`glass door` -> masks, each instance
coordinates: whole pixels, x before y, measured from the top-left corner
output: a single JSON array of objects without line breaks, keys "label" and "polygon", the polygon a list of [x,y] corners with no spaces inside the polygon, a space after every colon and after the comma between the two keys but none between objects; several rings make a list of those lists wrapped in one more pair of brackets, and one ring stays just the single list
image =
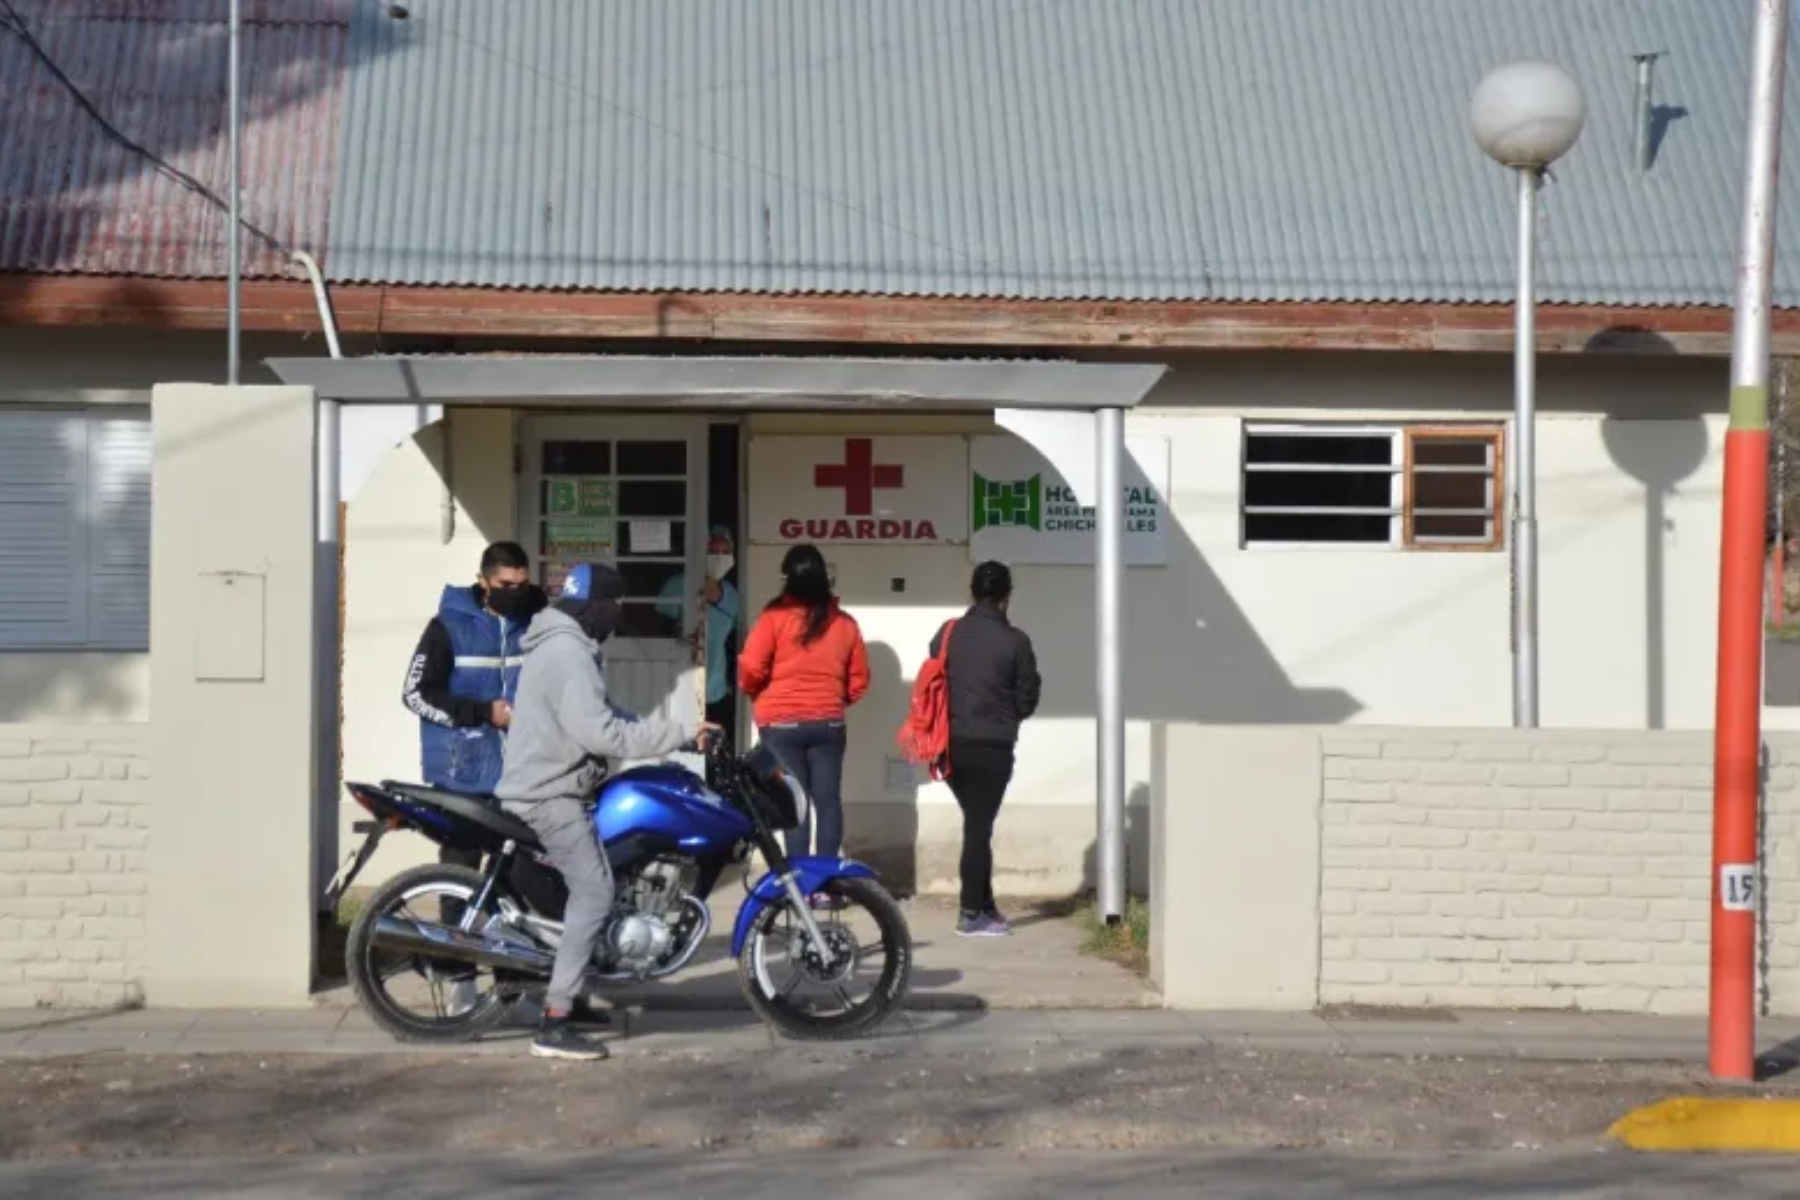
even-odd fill
[{"label": "glass door", "polygon": [[[603,668],[611,702],[629,712],[698,721],[704,712],[704,682],[693,633],[700,618],[697,598],[704,564],[706,452],[705,423],[680,417],[527,417],[522,427],[521,538],[532,556],[534,575],[553,597],[570,566],[583,562],[611,564],[624,576],[626,587],[622,625],[603,648]],[[678,755],[675,760],[699,770],[698,756]],[[637,764],[615,761],[614,770]]]}]

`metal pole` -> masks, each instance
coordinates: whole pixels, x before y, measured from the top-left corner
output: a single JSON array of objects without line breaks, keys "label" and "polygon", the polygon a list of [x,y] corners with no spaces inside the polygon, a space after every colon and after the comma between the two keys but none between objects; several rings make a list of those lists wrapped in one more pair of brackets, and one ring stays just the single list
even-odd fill
[{"label": "metal pole", "polygon": [[228,129],[229,223],[227,244],[228,262],[228,383],[234,387],[240,383],[241,288],[240,149],[240,43],[241,37],[240,0],[230,0],[228,9],[227,120]]},{"label": "metal pole", "polygon": [[1514,681],[1513,720],[1516,728],[1538,727],[1538,633],[1537,540],[1535,460],[1535,216],[1539,170],[1522,168],[1518,173],[1518,248],[1515,329],[1515,401],[1513,427],[1513,509],[1512,568],[1514,593],[1513,626]]},{"label": "metal pole", "polygon": [[1771,264],[1774,250],[1780,127],[1788,16],[1788,0],[1758,0],[1753,41],[1742,201],[1742,224],[1735,299],[1729,421],[1725,437],[1715,738],[1709,1059],[1714,1076],[1743,1080],[1754,1079],[1757,838],[1761,737],[1762,667],[1764,650],[1762,569],[1768,485]]},{"label": "metal pole", "polygon": [[1124,565],[1123,542],[1124,490],[1122,476],[1124,414],[1119,408],[1101,408],[1097,413],[1096,505],[1097,720],[1097,896],[1101,916],[1109,922],[1123,918],[1126,902],[1124,751],[1122,600]]},{"label": "metal pole", "polygon": [[1784,361],[1773,369],[1774,387],[1771,442],[1770,450],[1774,458],[1773,482],[1774,494],[1770,500],[1774,529],[1770,592],[1767,602],[1770,621],[1777,630],[1785,628],[1785,545],[1787,537],[1785,502],[1787,494],[1785,433],[1790,379],[1788,362]]},{"label": "metal pole", "polygon": [[[316,633],[315,672],[318,711],[316,840],[319,851],[315,894],[325,898],[336,866],[341,765],[340,728],[341,708],[340,607],[342,598],[340,567],[341,451],[341,406],[335,399],[319,398],[316,402],[316,555],[314,621]],[[306,276],[312,288],[329,356],[335,360],[343,357],[330,295],[315,257],[304,251],[293,251],[290,257]]]},{"label": "metal pole", "polygon": [[340,588],[341,405],[333,399],[319,398],[316,402],[317,417],[315,474],[317,503],[314,608],[317,727],[317,764],[315,895],[323,898],[336,868],[341,773],[340,714],[341,686]]}]

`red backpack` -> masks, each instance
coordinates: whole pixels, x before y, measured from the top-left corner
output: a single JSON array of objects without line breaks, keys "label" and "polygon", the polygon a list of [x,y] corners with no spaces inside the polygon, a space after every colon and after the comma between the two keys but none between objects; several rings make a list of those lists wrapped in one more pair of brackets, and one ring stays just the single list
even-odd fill
[{"label": "red backpack", "polygon": [[914,682],[907,719],[898,732],[897,742],[906,761],[927,766],[932,780],[944,780],[950,776],[949,749],[949,703],[947,661],[951,635],[956,623],[953,619],[945,625],[937,653],[923,664]]}]

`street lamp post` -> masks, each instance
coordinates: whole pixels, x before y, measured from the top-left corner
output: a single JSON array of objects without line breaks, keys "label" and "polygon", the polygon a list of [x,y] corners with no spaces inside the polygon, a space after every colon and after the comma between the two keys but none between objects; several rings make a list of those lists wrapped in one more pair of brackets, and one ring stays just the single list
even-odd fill
[{"label": "street lamp post", "polygon": [[1470,106],[1470,124],[1477,143],[1488,156],[1517,174],[1518,232],[1515,337],[1515,398],[1510,469],[1513,481],[1511,555],[1513,591],[1512,643],[1514,668],[1513,716],[1515,728],[1534,728],[1538,725],[1537,554],[1535,456],[1535,236],[1536,193],[1544,171],[1573,147],[1585,122],[1585,100],[1575,80],[1556,65],[1532,59],[1505,64],[1488,74],[1475,89]]}]

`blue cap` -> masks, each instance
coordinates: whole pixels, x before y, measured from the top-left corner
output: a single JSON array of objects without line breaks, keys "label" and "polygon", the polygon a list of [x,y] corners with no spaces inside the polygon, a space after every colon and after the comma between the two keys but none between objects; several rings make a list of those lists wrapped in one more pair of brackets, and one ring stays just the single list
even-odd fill
[{"label": "blue cap", "polygon": [[590,564],[582,563],[571,566],[565,577],[558,595],[558,601],[580,600],[591,599],[593,595],[593,569]]}]

